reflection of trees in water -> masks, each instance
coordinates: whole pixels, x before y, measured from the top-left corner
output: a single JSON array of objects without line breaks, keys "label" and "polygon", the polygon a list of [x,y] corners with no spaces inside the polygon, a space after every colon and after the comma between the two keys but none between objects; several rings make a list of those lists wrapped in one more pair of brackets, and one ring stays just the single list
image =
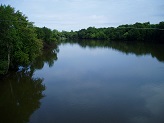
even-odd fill
[{"label": "reflection of trees in water", "polygon": [[31,68],[32,70],[37,69],[42,69],[45,63],[46,63],[50,66],[48,67],[52,67],[54,64],[54,63],[57,59],[57,54],[59,51],[58,47],[55,47],[55,50],[54,48],[46,49],[46,50],[42,52],[44,53],[40,56],[36,58],[36,59],[31,66]]},{"label": "reflection of trees in water", "polygon": [[34,111],[40,107],[40,99],[41,99],[45,96],[41,93],[45,90],[45,85],[42,84],[43,79],[37,78],[33,78],[31,73],[27,70],[22,70],[22,71],[15,73],[14,73],[9,77],[4,79],[0,86],[0,117],[1,115],[0,122],[3,123],[24,123],[28,122],[30,116]]},{"label": "reflection of trees in water", "polygon": [[0,80],[0,123],[27,123],[32,113],[39,108],[41,104],[40,101],[44,96],[43,92],[46,88],[44,84],[43,83],[43,79],[39,78],[34,78],[33,75],[35,70],[38,69],[42,69],[44,65],[44,63],[48,63],[50,67],[54,64],[54,60],[57,60],[57,55],[58,49],[50,49],[43,52],[42,56],[38,57],[36,61],[31,65],[29,69],[27,69],[23,68],[23,69],[17,72],[10,73],[8,76]]},{"label": "reflection of trees in water", "polygon": [[145,42],[146,43],[136,42],[124,42],[116,41],[94,40],[77,40],[73,41],[67,41],[72,43],[75,42],[73,43],[78,43],[80,46],[85,48],[86,47],[94,48],[99,47],[111,48],[117,50],[118,50],[124,53],[129,54],[129,53],[134,54],[138,56],[138,55],[142,55],[151,54],[153,58],[154,57],[155,57],[160,61],[164,62],[164,44],[147,43]]}]

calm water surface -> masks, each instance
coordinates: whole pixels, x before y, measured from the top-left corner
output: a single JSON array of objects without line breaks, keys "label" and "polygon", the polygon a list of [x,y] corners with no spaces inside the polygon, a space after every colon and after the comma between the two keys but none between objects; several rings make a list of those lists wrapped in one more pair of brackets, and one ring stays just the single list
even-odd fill
[{"label": "calm water surface", "polygon": [[0,86],[0,116],[2,123],[14,122],[15,123],[164,123],[163,113],[164,115],[164,52],[162,46],[141,46],[137,44],[134,45],[114,43],[108,44],[98,45],[93,40],[90,44],[81,43],[83,44],[73,43],[65,43],[60,45],[57,50],[52,50],[42,56],[28,69],[11,74],[8,78],[1,80]]}]

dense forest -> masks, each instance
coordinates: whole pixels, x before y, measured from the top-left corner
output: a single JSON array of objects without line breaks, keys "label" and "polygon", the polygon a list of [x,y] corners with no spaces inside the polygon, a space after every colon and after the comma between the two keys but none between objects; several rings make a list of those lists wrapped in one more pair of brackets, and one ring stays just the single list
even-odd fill
[{"label": "dense forest", "polygon": [[140,23],[137,22],[137,23],[131,25],[125,24],[127,25],[121,25],[116,28],[112,27],[106,28],[100,28],[90,27],[86,29],[82,29],[78,31],[65,32],[64,30],[63,34],[64,36],[69,39],[100,39],[116,41],[144,41],[155,42],[159,42],[164,43],[164,22],[160,22],[159,24],[150,24],[150,22]]},{"label": "dense forest", "polygon": [[69,32],[65,31],[60,32],[56,29],[52,30],[46,27],[38,27],[34,26],[34,23],[30,22],[26,16],[21,12],[16,10],[9,5],[0,5],[0,75],[6,74],[10,68],[11,69],[18,70],[19,66],[27,66],[31,65],[36,62],[36,58],[39,57],[44,49],[49,49],[57,45],[61,40],[68,39],[95,39],[111,41],[146,41],[158,43],[164,43],[164,22],[160,22],[159,24],[150,24],[149,22],[143,23],[136,23],[132,25],[121,25],[116,28],[112,27],[106,28],[100,28],[90,27],[86,29],[82,29],[78,31],[73,31]]},{"label": "dense forest", "polygon": [[59,32],[56,30],[52,30],[48,28],[44,27],[43,28],[37,27],[34,26],[32,22],[29,22],[28,18],[19,11],[15,11],[14,7],[3,5],[1,5],[0,8],[0,74],[5,74],[7,73],[9,69],[18,69],[19,66],[27,66],[31,63],[40,55],[41,55],[43,48],[47,48],[51,46],[59,40]]}]

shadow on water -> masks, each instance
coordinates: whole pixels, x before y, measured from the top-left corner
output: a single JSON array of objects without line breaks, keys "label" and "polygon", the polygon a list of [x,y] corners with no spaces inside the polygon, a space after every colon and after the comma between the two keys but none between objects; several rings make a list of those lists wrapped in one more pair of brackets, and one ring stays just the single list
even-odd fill
[{"label": "shadow on water", "polygon": [[33,78],[31,72],[26,70],[22,70],[22,71],[15,73],[11,74],[9,78],[4,79],[0,86],[0,114],[1,118],[0,119],[1,123],[21,123],[28,122],[28,120],[30,116],[34,111],[40,107],[40,101],[38,101],[44,97],[45,96],[41,93],[45,90],[45,85],[42,84],[43,80],[44,79],[37,78]]},{"label": "shadow on water", "polygon": [[45,96],[43,92],[46,88],[44,84],[43,83],[44,78],[35,78],[33,77],[35,70],[40,69],[42,69],[45,63],[47,63],[50,67],[54,65],[54,61],[57,60],[57,52],[59,52],[58,48],[54,48],[56,49],[51,49],[44,51],[42,55],[37,58],[36,61],[27,68],[23,68],[17,72],[11,72],[5,77],[1,79],[0,80],[0,123],[25,123],[29,122],[29,119],[33,112],[40,108],[41,104],[40,100]]},{"label": "shadow on water", "polygon": [[42,55],[37,58],[36,59],[30,67],[32,71],[39,70],[37,69],[42,69],[43,68],[45,63],[46,63],[50,66],[48,67],[52,67],[54,64],[54,63],[58,58],[57,59],[57,54],[59,51],[58,47],[54,47],[56,48],[50,48],[45,50]]},{"label": "shadow on water", "polygon": [[138,56],[146,55],[151,54],[151,56],[157,58],[159,62],[164,62],[164,44],[159,44],[143,42],[125,42],[115,41],[99,40],[69,40],[68,41],[64,41],[64,43],[76,43],[80,45],[81,47],[86,48],[86,47],[93,48],[101,47],[102,48],[111,48],[115,50],[117,50],[123,53],[130,54],[134,54]]}]

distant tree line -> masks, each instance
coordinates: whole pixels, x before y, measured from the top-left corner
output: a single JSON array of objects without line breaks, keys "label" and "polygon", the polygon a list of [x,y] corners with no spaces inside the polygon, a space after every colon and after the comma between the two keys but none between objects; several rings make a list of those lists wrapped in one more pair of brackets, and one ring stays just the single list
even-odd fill
[{"label": "distant tree line", "polygon": [[59,37],[59,33],[56,29],[52,31],[51,29],[45,27],[41,28],[39,27],[35,27],[32,22],[29,22],[26,16],[21,13],[20,11],[15,11],[14,7],[4,5],[0,5],[0,74],[5,74],[7,73],[9,69],[18,69],[19,66],[26,66],[28,65],[35,60],[35,58],[39,56],[41,53],[43,48],[52,45],[52,43],[56,43],[60,36]]},{"label": "distant tree line", "polygon": [[99,39],[117,41],[142,41],[159,42],[163,42],[164,44],[164,22],[160,22],[159,24],[150,24],[150,22],[140,23],[137,22],[137,23],[131,25],[125,24],[127,25],[121,25],[116,28],[112,27],[106,28],[100,28],[90,27],[86,29],[82,29],[78,31],[64,32],[63,33],[64,36],[69,39]]}]

